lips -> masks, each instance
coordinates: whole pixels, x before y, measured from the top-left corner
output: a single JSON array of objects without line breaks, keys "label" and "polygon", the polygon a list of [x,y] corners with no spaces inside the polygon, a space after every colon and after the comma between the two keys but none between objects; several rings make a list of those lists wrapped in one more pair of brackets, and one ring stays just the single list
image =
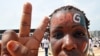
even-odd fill
[{"label": "lips", "polygon": [[82,56],[81,52],[77,51],[78,50],[74,50],[68,51],[64,50],[60,52],[57,56]]}]

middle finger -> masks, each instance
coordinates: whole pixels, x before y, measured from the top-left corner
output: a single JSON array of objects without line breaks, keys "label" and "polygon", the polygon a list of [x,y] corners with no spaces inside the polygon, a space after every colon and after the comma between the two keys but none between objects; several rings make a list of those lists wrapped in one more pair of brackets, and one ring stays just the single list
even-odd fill
[{"label": "middle finger", "polygon": [[23,12],[21,21],[19,33],[19,37],[28,37],[30,32],[31,22],[31,17],[32,9],[32,5],[31,4],[27,2],[27,3],[24,4]]}]

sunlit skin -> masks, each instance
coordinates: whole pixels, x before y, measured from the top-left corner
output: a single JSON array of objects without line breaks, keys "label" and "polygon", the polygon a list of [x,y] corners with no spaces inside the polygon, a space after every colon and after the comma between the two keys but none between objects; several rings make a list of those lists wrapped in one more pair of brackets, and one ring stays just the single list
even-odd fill
[{"label": "sunlit skin", "polygon": [[81,18],[83,21],[84,17],[82,14],[83,13],[71,11],[69,12],[68,10],[67,12],[62,10],[63,11],[59,11],[54,14],[51,18],[50,23],[50,41],[51,43],[53,56],[86,56],[87,55],[88,45],[88,36],[87,29],[85,23],[85,21],[82,22],[84,23],[82,26],[81,22],[76,22],[78,21],[73,20],[75,14],[77,13],[81,15],[82,17]]}]

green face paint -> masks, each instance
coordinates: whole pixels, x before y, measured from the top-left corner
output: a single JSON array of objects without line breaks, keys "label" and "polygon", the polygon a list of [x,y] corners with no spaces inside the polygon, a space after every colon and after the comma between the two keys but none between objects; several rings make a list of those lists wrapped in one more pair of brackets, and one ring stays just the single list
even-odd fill
[{"label": "green face paint", "polygon": [[76,23],[78,23],[86,28],[86,23],[85,18],[81,15],[77,13],[75,13],[73,17],[73,21]]}]

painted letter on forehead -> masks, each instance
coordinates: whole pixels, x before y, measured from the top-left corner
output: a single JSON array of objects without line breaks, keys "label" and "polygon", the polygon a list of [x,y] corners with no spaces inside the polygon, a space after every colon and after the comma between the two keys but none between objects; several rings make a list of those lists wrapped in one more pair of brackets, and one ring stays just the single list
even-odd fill
[{"label": "painted letter on forehead", "polygon": [[56,25],[67,22],[73,23],[77,23],[85,27],[86,29],[86,23],[85,18],[82,14],[76,13],[73,14],[69,12],[66,13],[61,12],[57,13],[57,14],[53,16],[53,19],[51,25]]},{"label": "painted letter on forehead", "polygon": [[75,13],[73,16],[73,21],[76,23],[78,23],[86,28],[86,22],[84,17],[78,13]]}]

